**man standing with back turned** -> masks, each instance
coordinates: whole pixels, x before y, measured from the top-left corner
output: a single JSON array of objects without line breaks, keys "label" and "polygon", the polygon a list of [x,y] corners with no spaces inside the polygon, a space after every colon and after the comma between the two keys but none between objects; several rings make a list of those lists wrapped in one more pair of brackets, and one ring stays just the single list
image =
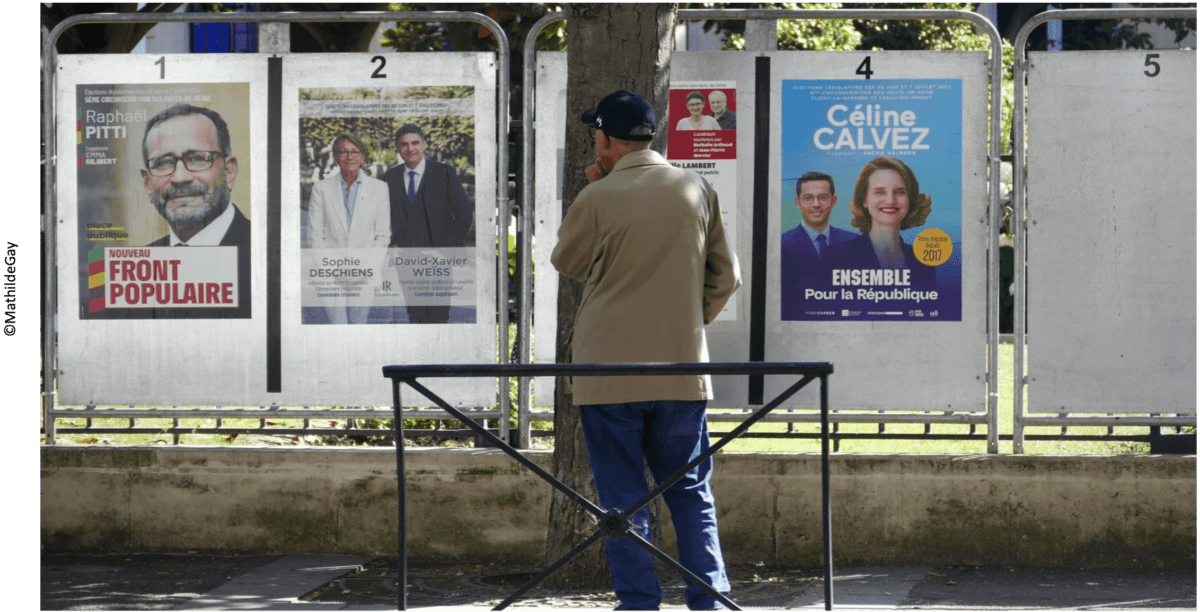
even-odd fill
[{"label": "man standing with back turned", "polygon": [[[655,112],[646,99],[622,89],[609,95],[580,118],[594,130],[598,161],[586,170],[590,185],[580,192],[563,221],[551,261],[561,274],[585,284],[572,338],[573,363],[650,362],[708,362],[704,326],[713,320],[741,283],[737,262],[726,241],[716,191],[699,175],[671,166],[662,156],[648,148],[655,132]],[[712,394],[709,375],[638,377],[577,377],[573,387],[601,505],[607,509],[629,509],[650,491],[643,472],[646,463],[657,482],[663,482],[709,447],[705,411]],[[722,594],[730,592],[718,536],[715,504],[709,482],[713,465],[710,457],[664,493],[676,531],[681,564]],[[650,554],[628,539],[606,540],[606,555],[620,609],[656,610],[663,597]],[[690,581],[685,594],[690,609],[712,609],[720,603]],[[632,517],[632,530],[649,540],[649,514],[645,507]]]}]

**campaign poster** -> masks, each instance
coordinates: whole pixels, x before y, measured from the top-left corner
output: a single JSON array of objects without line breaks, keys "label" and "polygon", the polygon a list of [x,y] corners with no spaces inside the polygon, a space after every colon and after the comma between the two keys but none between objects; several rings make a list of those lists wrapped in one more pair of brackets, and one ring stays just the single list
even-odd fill
[{"label": "campaign poster", "polygon": [[301,284],[302,324],[422,324],[475,323],[478,304],[475,247],[475,94],[473,86],[425,86],[386,88],[299,88]]},{"label": "campaign poster", "polygon": [[221,318],[250,318],[251,297],[250,286],[250,218],[249,83],[77,84],[75,107],[79,261],[80,319]]},{"label": "campaign poster", "polygon": [[[704,177],[717,193],[727,242],[732,252],[736,253],[737,167],[737,137],[736,116],[737,106],[736,83],[731,81],[709,82],[673,82],[669,91],[668,114],[669,124],[667,158],[672,165],[691,170]],[[715,321],[736,321],[736,300],[730,300]]]},{"label": "campaign poster", "polygon": [[962,306],[962,83],[960,79],[884,79],[876,80],[782,80],[781,108],[781,191],[780,304],[782,321],[961,321]]}]

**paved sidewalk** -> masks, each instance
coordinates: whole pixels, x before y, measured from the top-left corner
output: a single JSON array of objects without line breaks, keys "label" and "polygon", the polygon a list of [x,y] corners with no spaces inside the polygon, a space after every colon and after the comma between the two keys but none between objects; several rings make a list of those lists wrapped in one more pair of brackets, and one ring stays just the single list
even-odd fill
[{"label": "paved sidewalk", "polygon": [[[41,561],[41,609],[50,610],[395,610],[395,560],[337,555],[250,555],[246,556],[125,554],[121,555],[43,555]],[[834,587],[834,610],[1196,610],[1196,571],[1192,570],[1063,570],[951,567],[866,567],[836,569]],[[425,610],[490,609],[521,585],[539,568],[410,563],[408,608]],[[730,567],[733,597],[744,609],[824,610],[824,587],[819,568],[774,568],[752,565]],[[537,588],[511,607],[522,610],[572,608],[611,609],[615,603],[609,591],[561,591]],[[682,609],[682,581],[674,579],[664,583],[664,609]]]}]

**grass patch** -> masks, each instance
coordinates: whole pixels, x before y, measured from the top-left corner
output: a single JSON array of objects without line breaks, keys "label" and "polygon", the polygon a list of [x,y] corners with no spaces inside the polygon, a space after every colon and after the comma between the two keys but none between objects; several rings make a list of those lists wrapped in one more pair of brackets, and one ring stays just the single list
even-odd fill
[{"label": "grass patch", "polygon": [[[874,439],[870,440],[842,440],[837,452],[846,453],[917,454],[987,454],[987,440],[933,440]],[[1064,455],[1106,455],[1146,453],[1150,450],[1147,443],[1106,440],[1090,441],[1043,441],[1025,440],[1025,454]],[[1013,434],[1013,344],[1001,344],[999,348],[999,387],[998,392],[999,432],[1001,436]],[[732,452],[795,452],[820,453],[820,439],[739,438],[724,448]],[[930,431],[935,434],[967,434],[971,426],[954,424],[933,424]],[[873,433],[879,430],[878,423],[862,424],[841,424],[837,431],[845,433]],[[886,424],[886,433],[923,433],[925,428],[924,424]],[[762,423],[751,428],[751,432],[783,432],[787,430],[787,423]],[[1104,435],[1107,427],[1072,427],[1069,433],[1083,435]],[[1146,427],[1116,427],[1113,432],[1118,435],[1143,435],[1148,432]],[[709,422],[710,431],[714,433],[730,431],[739,424],[730,422]],[[794,431],[804,433],[820,433],[819,423],[795,423]],[[1026,435],[1058,433],[1058,429],[1045,427],[1027,428]],[[1001,454],[1013,454],[1013,441],[1001,439],[998,447]],[[987,425],[976,425],[976,435],[987,435]],[[980,385],[981,403],[986,390]],[[1026,393],[1025,406],[1028,411],[1028,398]]]}]

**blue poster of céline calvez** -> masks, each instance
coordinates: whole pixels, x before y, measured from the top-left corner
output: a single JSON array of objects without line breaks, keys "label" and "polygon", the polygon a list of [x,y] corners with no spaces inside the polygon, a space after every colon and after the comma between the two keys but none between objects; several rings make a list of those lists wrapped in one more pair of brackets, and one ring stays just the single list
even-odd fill
[{"label": "blue poster of c\u00e9line calvez", "polygon": [[961,79],[897,79],[893,80],[783,80],[781,104],[781,194],[780,311],[782,321],[961,321],[962,311],[962,94]]}]

